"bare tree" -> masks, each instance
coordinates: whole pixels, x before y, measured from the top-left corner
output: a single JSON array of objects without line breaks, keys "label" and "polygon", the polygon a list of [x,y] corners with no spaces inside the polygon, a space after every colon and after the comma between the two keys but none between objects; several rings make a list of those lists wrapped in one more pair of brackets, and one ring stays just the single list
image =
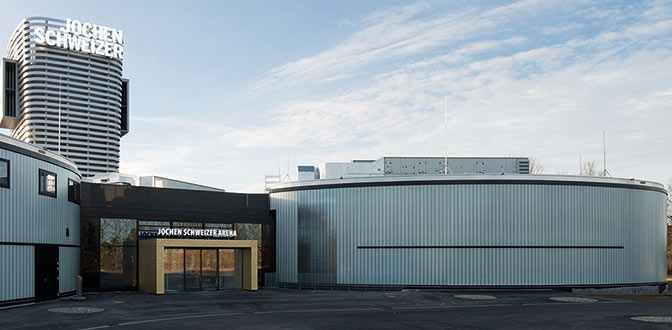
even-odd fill
[{"label": "bare tree", "polygon": [[600,171],[598,170],[598,166],[596,162],[594,161],[585,161],[582,167],[582,171],[581,175],[590,176],[598,176],[600,175]]},{"label": "bare tree", "polygon": [[544,163],[535,157],[529,157],[529,174],[542,174],[544,171]]}]

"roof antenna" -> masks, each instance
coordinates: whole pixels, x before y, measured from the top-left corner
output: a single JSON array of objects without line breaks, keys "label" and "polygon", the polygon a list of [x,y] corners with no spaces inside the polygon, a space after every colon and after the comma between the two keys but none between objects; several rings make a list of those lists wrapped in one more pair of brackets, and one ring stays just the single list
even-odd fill
[{"label": "roof antenna", "polygon": [[452,174],[452,170],[449,168],[448,163],[448,96],[445,96],[444,109],[444,117],[445,139],[445,147],[444,168],[444,175],[447,175],[448,173]]},{"label": "roof antenna", "polygon": [[284,177],[283,177],[281,181],[284,182],[291,182],[291,178],[289,174],[289,123],[289,119],[287,116],[286,121],[286,173]]},{"label": "roof antenna", "polygon": [[602,176],[605,176],[606,178],[607,174],[610,178],[612,176],[607,169],[606,162],[606,133],[603,129],[603,171]]},{"label": "roof antenna", "polygon": [[579,176],[582,176],[583,172],[582,167],[582,152],[581,143],[579,143]]}]

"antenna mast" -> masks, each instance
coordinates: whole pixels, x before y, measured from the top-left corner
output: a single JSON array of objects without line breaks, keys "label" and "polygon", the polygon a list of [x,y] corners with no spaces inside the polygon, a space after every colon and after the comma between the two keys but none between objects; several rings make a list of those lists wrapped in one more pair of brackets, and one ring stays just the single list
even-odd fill
[{"label": "antenna mast", "polygon": [[283,177],[281,181],[284,182],[291,182],[291,178],[289,174],[289,123],[289,119],[287,116],[286,121],[286,173],[284,177]]},{"label": "antenna mast", "polygon": [[444,107],[444,118],[445,140],[445,147],[444,168],[444,175],[447,175],[450,171],[451,175],[452,173],[448,165],[448,96],[445,96]]},{"label": "antenna mast", "polygon": [[581,144],[579,144],[579,176],[582,176],[583,171],[582,170],[582,155]]},{"label": "antenna mast", "polygon": [[607,175],[611,177],[611,174],[608,172],[606,164],[606,133],[603,129],[603,171],[602,175],[606,177]]}]

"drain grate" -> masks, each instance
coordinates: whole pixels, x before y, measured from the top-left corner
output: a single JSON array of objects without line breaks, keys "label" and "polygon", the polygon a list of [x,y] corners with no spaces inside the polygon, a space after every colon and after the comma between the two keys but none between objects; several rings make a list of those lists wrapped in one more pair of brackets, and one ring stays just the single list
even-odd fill
[{"label": "drain grate", "polygon": [[82,314],[94,313],[98,313],[104,311],[104,309],[102,308],[88,307],[62,307],[58,308],[54,308],[48,309],[49,312],[60,313]]}]

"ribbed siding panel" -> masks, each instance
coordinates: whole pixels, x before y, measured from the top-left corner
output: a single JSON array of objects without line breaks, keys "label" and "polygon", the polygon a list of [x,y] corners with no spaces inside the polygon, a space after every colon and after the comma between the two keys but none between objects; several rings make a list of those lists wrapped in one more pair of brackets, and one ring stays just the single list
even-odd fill
[{"label": "ribbed siding panel", "polygon": [[[317,261],[329,263],[332,257],[336,259],[336,283],[346,285],[410,285],[487,286],[595,285],[660,282],[665,281],[665,195],[656,191],[594,186],[522,184],[464,184],[460,185],[429,185],[362,187],[304,190],[271,194],[271,207],[277,211],[278,268],[282,282],[292,282],[290,274],[292,269],[311,270],[312,274],[302,274],[298,282],[314,284],[333,284]],[[495,249],[479,248],[359,249],[358,246],[622,246],[622,249],[576,248],[537,248]],[[297,251],[292,244],[299,244]]]},{"label": "ribbed siding panel", "polygon": [[[80,182],[79,177],[74,173],[53,164],[20,154],[0,149],[0,158],[9,159],[10,163],[10,189],[0,188],[0,242],[48,244],[79,245],[80,241],[79,228],[79,219],[80,205],[68,201],[68,178]],[[57,174],[57,198],[41,195],[38,191],[39,168]],[[70,235],[66,238],[66,228],[69,228]]]},{"label": "ribbed siding panel", "polygon": [[14,300],[34,297],[34,246],[0,245],[0,301]]},{"label": "ribbed siding panel", "polygon": [[80,257],[80,249],[76,247],[59,247],[59,292],[62,293],[74,291],[77,289],[77,281],[75,277],[79,275]]},{"label": "ribbed siding panel", "polygon": [[276,247],[276,270],[278,274],[278,282],[297,283],[297,277],[298,234],[297,227],[297,200],[296,202],[297,193],[293,192],[280,193],[275,194],[273,199],[271,199],[271,209],[279,210],[276,214]]}]

